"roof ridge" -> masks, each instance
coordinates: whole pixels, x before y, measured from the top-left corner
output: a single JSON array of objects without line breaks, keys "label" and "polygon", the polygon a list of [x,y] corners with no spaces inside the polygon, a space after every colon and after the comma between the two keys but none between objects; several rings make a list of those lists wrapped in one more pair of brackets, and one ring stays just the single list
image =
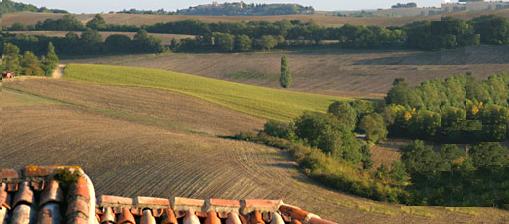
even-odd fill
[{"label": "roof ridge", "polygon": [[[92,181],[79,166],[44,166],[28,165],[20,171],[13,169],[0,169],[0,224],[6,216],[2,216],[3,208],[16,211],[23,205],[29,205],[33,203],[33,190],[39,192],[45,192],[45,198],[41,197],[40,205],[49,212],[55,204],[60,204],[65,197],[67,207],[65,215],[67,223],[90,224],[109,223],[116,218],[116,214],[126,222],[134,222],[132,217],[140,217],[151,224],[158,224],[151,222],[157,218],[161,218],[164,224],[174,223],[176,219],[183,218],[194,223],[200,217],[214,223],[220,218],[229,220],[230,223],[264,222],[278,224],[283,223],[326,224],[334,224],[335,222],[322,219],[317,215],[295,206],[286,204],[281,200],[255,199],[243,199],[239,200],[214,198],[198,199],[179,197],[170,197],[166,198],[156,197],[137,196],[132,198],[104,194],[96,197]],[[68,185],[68,194],[63,198],[61,184]],[[15,195],[17,199],[10,205],[8,201],[8,194]]]}]

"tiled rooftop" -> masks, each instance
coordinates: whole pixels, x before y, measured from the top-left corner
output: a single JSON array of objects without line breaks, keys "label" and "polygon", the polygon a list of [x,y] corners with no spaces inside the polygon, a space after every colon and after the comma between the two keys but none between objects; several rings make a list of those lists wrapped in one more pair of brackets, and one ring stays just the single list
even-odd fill
[{"label": "tiled rooftop", "polygon": [[96,198],[94,187],[91,180],[80,167],[60,166],[28,166],[20,171],[12,169],[0,169],[0,224],[54,224],[58,223],[97,224],[173,224],[181,223],[186,224],[263,224],[267,223],[276,224],[290,223],[329,224],[336,223],[321,218],[300,208],[286,204],[280,200],[252,200],[194,199],[177,197],[169,198],[139,197],[132,198],[108,195],[101,195]]}]

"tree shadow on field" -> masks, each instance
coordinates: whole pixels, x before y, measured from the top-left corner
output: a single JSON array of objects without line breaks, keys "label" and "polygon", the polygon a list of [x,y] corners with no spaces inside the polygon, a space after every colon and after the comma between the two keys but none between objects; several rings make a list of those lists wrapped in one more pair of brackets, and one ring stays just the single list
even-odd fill
[{"label": "tree shadow on field", "polygon": [[464,47],[456,49],[452,49],[432,51],[420,51],[407,54],[370,59],[360,60],[354,63],[354,65],[457,65],[480,64],[505,64],[509,63],[509,46],[490,46],[485,45],[481,46]]}]

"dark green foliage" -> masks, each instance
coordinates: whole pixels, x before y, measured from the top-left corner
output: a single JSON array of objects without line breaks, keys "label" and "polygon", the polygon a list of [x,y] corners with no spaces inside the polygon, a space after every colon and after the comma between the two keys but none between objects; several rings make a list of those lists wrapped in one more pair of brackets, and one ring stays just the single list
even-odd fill
[{"label": "dark green foliage", "polygon": [[[486,80],[475,80],[469,75],[459,75],[444,79],[429,80],[416,87],[411,87],[402,80],[396,81],[386,97],[386,104],[391,106],[385,108],[384,116],[392,136],[424,139],[454,143],[469,143],[481,141],[504,141],[507,137],[507,127],[509,123],[509,113],[507,109],[509,97],[509,74],[497,74],[490,77]],[[394,111],[396,105],[400,105],[399,109]]]},{"label": "dark green foliage", "polygon": [[7,13],[16,12],[28,11],[33,12],[42,12],[63,13],[67,13],[66,11],[62,10],[52,9],[48,9],[44,7],[40,8],[37,7],[33,5],[29,4],[20,3],[9,0],[4,0],[0,1],[0,16],[3,14]]},{"label": "dark green foliage", "polygon": [[358,119],[358,115],[357,111],[353,108],[349,102],[342,102],[338,101],[331,104],[328,109],[328,113],[331,114],[338,119],[339,123],[340,123],[350,131],[355,129]]},{"label": "dark green foliage", "polygon": [[407,34],[407,46],[411,48],[428,49],[445,49],[468,46],[477,45],[480,43],[480,36],[471,24],[466,21],[450,17],[444,17],[439,21],[427,21],[415,22],[405,26],[405,30]]},{"label": "dark green foliage", "polygon": [[362,160],[361,148],[361,144],[355,137],[351,129],[346,128],[337,118],[330,114],[314,113],[309,112],[304,114],[295,120],[295,133],[297,138],[301,139],[312,147],[316,147],[322,150],[326,153],[336,158],[345,160],[356,164]]},{"label": "dark green foliage", "polygon": [[103,17],[99,14],[96,14],[93,19],[88,22],[87,22],[86,26],[91,29],[98,30],[103,30],[107,28],[107,26],[106,22]]},{"label": "dark green foliage", "polygon": [[235,39],[235,50],[238,51],[248,51],[252,49],[253,42],[252,41],[250,37],[246,35],[237,35]]},{"label": "dark green foliage", "polygon": [[509,150],[498,143],[482,143],[474,146],[469,152],[469,154],[472,159],[474,166],[479,169],[499,169],[505,167],[509,165]]},{"label": "dark green foliage", "polygon": [[372,142],[373,143],[377,143],[382,140],[385,140],[387,136],[388,132],[386,126],[384,122],[384,118],[379,114],[375,113],[371,114],[369,114],[363,117],[360,122],[359,125],[359,129],[365,133],[368,141]]},{"label": "dark green foliage", "polygon": [[42,76],[44,75],[44,71],[41,66],[41,64],[38,58],[32,52],[26,51],[28,52],[25,52],[22,58],[21,65],[22,69],[22,73],[23,75],[32,76]]},{"label": "dark green foliage", "polygon": [[278,41],[274,36],[270,35],[265,35],[256,41],[257,45],[260,49],[266,50],[270,50],[276,47],[278,43]]},{"label": "dark green foliage", "polygon": [[72,15],[64,15],[62,18],[58,19],[46,19],[48,20],[38,22],[35,26],[36,31],[37,30],[41,30],[60,31],[82,31],[86,28],[77,18]]},{"label": "dark green foliage", "polygon": [[411,176],[413,184],[407,188],[412,195],[411,200],[412,204],[433,205],[462,206],[501,206],[509,202],[509,198],[506,193],[509,189],[509,182],[507,181],[509,160],[508,157],[509,150],[498,143],[482,143],[471,146],[466,146],[465,150],[461,149],[455,145],[442,145],[439,150],[435,151],[431,146],[426,146],[421,142],[417,141],[404,148],[402,160]]},{"label": "dark green foliage", "polygon": [[104,44],[107,52],[111,52],[126,53],[132,51],[133,44],[131,38],[125,35],[115,34],[107,37]]},{"label": "dark green foliage", "polygon": [[132,45],[134,49],[135,52],[145,53],[149,53],[156,52],[156,53],[161,52],[164,50],[161,44],[161,40],[155,38],[155,37],[148,35],[147,31],[143,30],[139,30],[135,35],[133,38],[133,42]]},{"label": "dark green foliage", "polygon": [[55,70],[59,63],[59,59],[57,54],[56,54],[54,45],[50,42],[48,45],[48,48],[47,53],[43,59],[42,62],[42,66],[44,70],[45,75],[47,76],[51,76],[54,70]]},{"label": "dark green foliage", "polygon": [[269,120],[271,121],[266,122],[264,126],[263,132],[271,136],[281,138],[288,139],[292,137],[293,135],[293,130],[291,129],[289,124],[282,122],[273,120]]},{"label": "dark green foliage", "polygon": [[[269,136],[263,133],[255,134],[248,134],[244,133],[234,137],[235,139],[249,141],[270,146],[289,151],[306,175],[334,189],[372,199],[376,200],[394,202],[407,202],[408,194],[403,190],[392,180],[388,181],[390,183],[385,183],[378,181],[368,170],[359,169],[356,165],[346,162],[341,159],[336,159],[327,155],[321,150],[310,147],[284,139]],[[399,176],[399,170],[397,172],[390,176]]]},{"label": "dark green foliage", "polygon": [[306,14],[313,14],[314,12],[313,7],[306,7],[301,5],[295,4],[247,4],[243,2],[235,2],[231,3],[227,3],[212,5],[202,5],[185,9],[179,10],[174,14],[181,15],[223,16],[266,16],[283,15]]},{"label": "dark green foliage", "polygon": [[509,44],[509,22],[506,18],[492,15],[483,16],[476,18],[471,21],[476,31],[480,36],[481,43],[499,45],[505,44]]},{"label": "dark green foliage", "polygon": [[16,46],[14,45],[9,43],[5,43],[3,46],[3,50],[2,57],[3,57],[2,62],[3,68],[7,71],[18,73],[19,73],[21,69],[20,64],[20,55],[19,57],[20,49]]},{"label": "dark green foliage", "polygon": [[218,33],[216,32],[212,34],[212,36],[214,44],[213,44],[218,50],[226,52],[230,52],[234,50],[235,46],[235,38],[233,35],[225,33]]},{"label": "dark green foliage", "polygon": [[281,66],[280,83],[281,87],[285,88],[289,88],[292,84],[292,75],[288,64],[288,60],[286,56],[282,56],[281,61]]}]

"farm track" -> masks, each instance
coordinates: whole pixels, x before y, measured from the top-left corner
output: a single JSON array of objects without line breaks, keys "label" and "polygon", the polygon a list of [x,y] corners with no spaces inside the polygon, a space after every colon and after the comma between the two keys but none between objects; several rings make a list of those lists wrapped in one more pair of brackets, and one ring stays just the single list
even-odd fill
[{"label": "farm track", "polygon": [[280,57],[284,54],[289,56],[290,69],[294,77],[294,83],[291,89],[302,91],[341,96],[381,98],[391,87],[395,78],[404,78],[411,84],[415,85],[426,80],[471,72],[478,78],[485,78],[493,73],[509,71],[509,47],[503,46],[482,46],[462,49],[433,52],[399,51],[335,50],[317,50],[288,52],[223,54],[219,53],[199,54],[190,54],[180,53],[164,55],[144,55],[104,57],[76,60],[68,60],[69,63],[90,63],[137,66],[162,69],[205,76],[220,79],[275,88],[279,88],[278,79],[279,75]]},{"label": "farm track", "polygon": [[[28,80],[21,82],[9,82],[8,87],[50,98],[70,101],[83,106],[56,104],[2,106],[2,113],[12,115],[0,117],[2,132],[0,167],[20,167],[26,164],[80,164],[92,178],[99,193],[132,196],[142,195],[164,197],[176,196],[200,198],[218,197],[235,199],[250,198],[282,199],[287,202],[300,206],[340,223],[503,223],[509,221],[509,214],[500,210],[485,208],[475,208],[475,215],[449,211],[443,208],[419,207],[431,216],[410,213],[402,210],[399,206],[380,203],[332,191],[322,187],[301,174],[287,154],[275,149],[249,143],[222,139],[207,135],[195,135],[188,132],[126,119],[114,119],[85,108],[102,106],[109,102],[112,110],[123,110],[123,101],[137,105],[136,96],[143,95],[148,103],[169,97],[162,93],[145,89],[89,85],[59,80]],[[166,93],[175,99],[190,101],[186,97],[182,98]],[[243,120],[233,120],[238,127],[242,126]],[[152,109],[147,109],[146,113],[153,113]],[[129,99],[123,99],[125,93]]]}]

